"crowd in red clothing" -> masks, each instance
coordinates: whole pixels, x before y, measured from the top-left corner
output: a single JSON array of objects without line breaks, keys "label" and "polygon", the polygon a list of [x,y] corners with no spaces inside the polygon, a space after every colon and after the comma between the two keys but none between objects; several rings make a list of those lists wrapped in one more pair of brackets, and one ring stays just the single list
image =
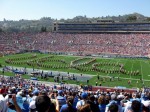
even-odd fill
[{"label": "crowd in red clothing", "polygon": [[4,33],[0,35],[0,51],[6,54],[11,53],[18,52],[21,50],[39,50],[45,52],[61,52],[74,53],[93,54],[103,53],[112,54],[116,54],[138,56],[147,56],[150,52],[150,34],[138,34],[140,33],[134,34],[84,34],[69,34],[55,33],[48,32],[44,33],[31,34],[23,33],[16,33],[8,34]]}]

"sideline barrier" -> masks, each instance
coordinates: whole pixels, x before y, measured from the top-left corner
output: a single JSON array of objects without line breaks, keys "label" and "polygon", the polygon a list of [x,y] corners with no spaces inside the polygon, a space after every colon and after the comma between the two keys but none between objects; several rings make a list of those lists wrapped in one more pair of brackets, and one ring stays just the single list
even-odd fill
[{"label": "sideline barrier", "polygon": [[29,79],[34,80],[38,80],[36,77],[32,77]]}]

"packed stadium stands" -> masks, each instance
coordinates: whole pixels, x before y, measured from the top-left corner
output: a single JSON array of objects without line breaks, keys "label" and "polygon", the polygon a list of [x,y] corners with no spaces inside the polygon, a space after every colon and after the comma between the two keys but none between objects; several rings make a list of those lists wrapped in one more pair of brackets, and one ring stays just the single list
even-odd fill
[{"label": "packed stadium stands", "polygon": [[129,55],[136,56],[148,56],[150,53],[150,34],[135,34],[137,33],[131,34],[73,34],[53,33],[48,32],[44,33],[33,34],[21,33],[15,33],[11,34],[3,33],[0,36],[1,40],[0,41],[0,51],[5,54],[14,53],[18,52],[22,50],[39,50],[45,52],[63,52],[72,53],[89,54],[99,54],[103,53],[112,54]]}]

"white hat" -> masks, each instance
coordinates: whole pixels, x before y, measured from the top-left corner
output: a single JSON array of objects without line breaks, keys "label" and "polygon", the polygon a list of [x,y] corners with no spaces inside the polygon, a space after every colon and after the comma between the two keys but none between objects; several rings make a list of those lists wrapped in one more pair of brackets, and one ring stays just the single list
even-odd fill
[{"label": "white hat", "polygon": [[118,94],[117,99],[123,99],[124,97],[124,95],[119,95]]}]

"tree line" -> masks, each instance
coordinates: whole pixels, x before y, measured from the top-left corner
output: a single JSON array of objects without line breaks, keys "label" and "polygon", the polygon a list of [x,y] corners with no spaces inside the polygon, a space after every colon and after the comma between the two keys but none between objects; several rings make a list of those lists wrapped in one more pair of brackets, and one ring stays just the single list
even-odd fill
[{"label": "tree line", "polygon": [[74,23],[86,23],[97,22],[97,21],[102,19],[107,20],[113,20],[117,22],[150,22],[150,17],[145,17],[145,16],[138,13],[134,13],[132,14],[113,16],[108,16],[110,15],[103,17],[105,16],[99,17],[92,17],[92,18],[85,16],[87,15],[81,16],[77,16],[73,18],[69,19],[63,19],[63,18],[58,20],[50,17],[42,17],[41,19],[37,20],[28,20],[22,19],[17,21],[11,20],[6,20],[5,17],[3,21],[0,21],[0,32],[32,32],[30,33],[35,32],[51,32],[53,29],[53,23],[56,22]]}]

